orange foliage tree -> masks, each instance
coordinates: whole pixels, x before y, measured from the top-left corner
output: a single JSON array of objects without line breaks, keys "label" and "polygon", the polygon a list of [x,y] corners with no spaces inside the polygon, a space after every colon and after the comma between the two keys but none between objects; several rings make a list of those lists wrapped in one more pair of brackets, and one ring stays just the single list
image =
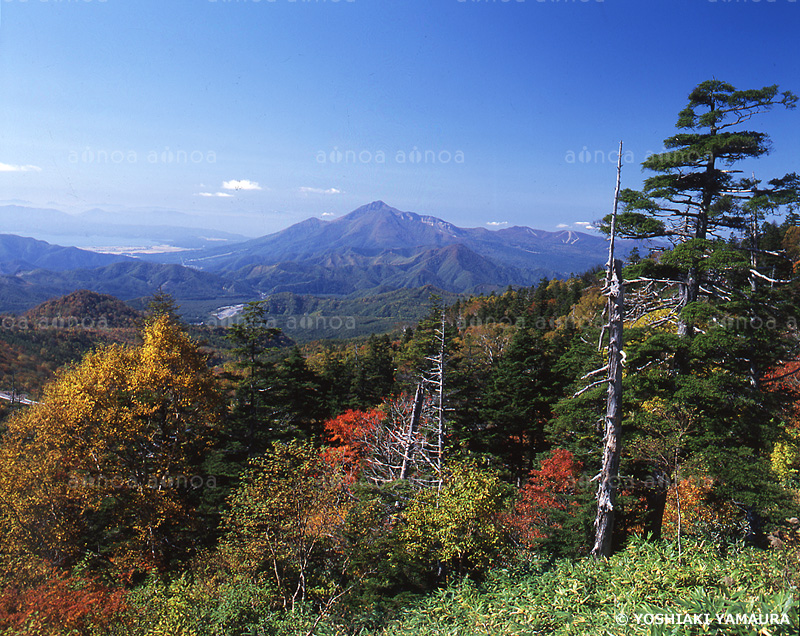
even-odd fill
[{"label": "orange foliage tree", "polygon": [[50,577],[42,583],[29,589],[21,590],[15,587],[6,588],[0,595],[0,633],[22,636],[67,636],[97,634],[113,624],[118,627],[128,612],[124,589],[110,588],[89,577],[69,576],[53,571]]},{"label": "orange foliage tree", "polygon": [[728,501],[710,501],[714,480],[709,477],[699,474],[680,478],[669,488],[662,525],[665,537],[677,537],[681,535],[692,535],[716,538],[734,534],[741,524],[741,511]]},{"label": "orange foliage tree", "polygon": [[333,465],[341,466],[351,483],[357,479],[361,471],[363,462],[369,450],[369,437],[381,424],[385,418],[385,414],[377,409],[365,411],[351,409],[340,415],[325,422],[324,427],[332,446],[323,452],[323,457]]}]

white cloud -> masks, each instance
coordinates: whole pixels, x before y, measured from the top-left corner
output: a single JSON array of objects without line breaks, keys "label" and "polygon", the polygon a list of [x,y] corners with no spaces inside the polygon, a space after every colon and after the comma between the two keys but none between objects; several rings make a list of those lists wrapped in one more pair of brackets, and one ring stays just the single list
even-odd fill
[{"label": "white cloud", "polygon": [[326,212],[321,214],[322,217],[331,217],[336,216],[336,214],[331,212]]},{"label": "white cloud", "polygon": [[490,221],[485,223],[487,224],[485,225],[492,226],[503,226],[508,224],[508,222],[506,221],[498,222],[500,221]]},{"label": "white cloud", "polygon": [[299,190],[301,193],[308,194],[318,194],[333,195],[340,194],[343,192],[341,190],[334,188],[324,189],[320,188],[306,187],[300,187]]},{"label": "white cloud", "polygon": [[222,188],[226,190],[262,190],[258,183],[248,180],[232,180],[228,181],[223,181]]},{"label": "white cloud", "polygon": [[577,221],[569,224],[565,223],[560,223],[555,226],[557,230],[568,230],[572,229],[585,230],[596,230],[595,224],[591,222],[581,221]]},{"label": "white cloud", "polygon": [[0,172],[41,172],[42,169],[40,167],[33,165],[14,165],[10,164],[0,163]]},{"label": "white cloud", "polygon": [[209,192],[202,192],[198,193],[199,196],[208,197],[221,197],[230,198],[234,196],[234,195],[228,193],[220,192],[213,193]]}]

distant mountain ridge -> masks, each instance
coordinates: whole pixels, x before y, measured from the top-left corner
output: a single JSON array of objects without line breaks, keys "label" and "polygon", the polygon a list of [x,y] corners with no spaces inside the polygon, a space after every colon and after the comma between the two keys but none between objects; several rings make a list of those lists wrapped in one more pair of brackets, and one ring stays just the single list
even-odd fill
[{"label": "distant mountain ridge", "polygon": [[[454,294],[484,293],[510,286],[536,285],[541,279],[582,273],[607,261],[607,241],[603,237],[574,231],[548,232],[519,226],[493,231],[483,228],[461,228],[433,216],[400,211],[378,200],[330,222],[312,217],[277,233],[251,240],[176,253],[150,254],[130,258],[95,253],[17,237],[0,235],[0,311],[23,311],[48,299],[82,289],[115,296],[129,302],[152,294],[160,288],[172,294],[180,304],[193,307],[193,320],[217,307],[283,294],[362,298],[397,290],[429,287]],[[619,256],[624,257],[637,242],[618,241]]]},{"label": "distant mountain ridge", "polygon": [[[352,249],[365,256],[375,255],[385,250],[410,250],[460,244],[482,255],[497,254],[499,250],[521,250],[529,254],[555,249],[555,255],[581,255],[582,249],[562,249],[561,246],[586,245],[592,262],[597,258],[597,248],[608,249],[605,238],[569,230],[550,232],[517,226],[493,231],[483,228],[461,228],[436,217],[397,210],[381,201],[375,201],[332,221],[322,221],[316,218],[310,218],[281,231],[235,245],[203,250],[196,255],[186,254],[183,262],[210,270],[229,270],[253,262],[272,264],[283,261],[298,261],[345,249]],[[541,257],[537,257],[534,267],[569,274],[572,270],[563,271],[561,266],[554,267]]]},{"label": "distant mountain ridge", "polygon": [[73,247],[67,247],[50,244],[44,241],[7,234],[0,234],[0,275],[13,275],[21,272],[39,269],[46,269],[54,271],[63,271],[82,268],[93,268],[100,267],[117,262],[134,260],[123,256],[118,256],[98,253]]},{"label": "distant mountain ridge", "polygon": [[[146,258],[166,262],[179,260],[186,265],[240,280],[245,279],[263,294],[286,292],[302,293],[361,294],[380,290],[416,287],[428,284],[455,293],[487,291],[509,285],[533,285],[543,277],[560,277],[581,273],[607,260],[607,240],[603,237],[572,231],[548,232],[519,226],[493,231],[483,228],[461,228],[436,217],[397,210],[381,201],[375,201],[335,220],[326,222],[315,218],[308,219],[279,232],[241,243],[175,255],[154,255]],[[629,241],[619,241],[620,255],[625,255],[636,243]]]},{"label": "distant mountain ridge", "polygon": [[148,263],[135,258],[97,268],[60,271],[40,269],[0,277],[0,312],[22,312],[48,300],[82,289],[98,293],[111,295],[122,300],[128,301],[150,296],[159,290],[169,293],[179,302],[200,302],[211,307],[232,302],[242,302],[258,298],[258,293],[245,281],[232,281],[211,273],[200,271],[174,264]]},{"label": "distant mountain ridge", "polygon": [[[1,205],[0,210],[0,228],[7,234],[36,237],[55,243],[72,243],[92,237],[92,246],[138,245],[142,243],[161,244],[184,249],[197,249],[217,244],[237,243],[247,238],[239,234],[198,227],[196,218],[186,214],[168,211],[141,211],[116,213],[97,209],[89,210],[80,214],[70,214],[51,208],[38,208],[15,205]],[[192,220],[193,225],[187,225]]]}]

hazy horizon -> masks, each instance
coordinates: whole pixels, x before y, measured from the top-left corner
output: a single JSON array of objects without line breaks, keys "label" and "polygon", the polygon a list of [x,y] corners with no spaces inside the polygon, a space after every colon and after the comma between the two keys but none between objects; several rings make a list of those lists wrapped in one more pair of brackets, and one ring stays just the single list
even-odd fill
[{"label": "hazy horizon", "polygon": [[[53,245],[71,246],[109,253],[138,253],[181,251],[191,249],[172,246],[167,242],[156,239],[135,240],[122,235],[116,236],[111,233],[101,233],[90,235],[67,231],[55,232],[51,229],[22,229],[16,232],[13,226],[9,229],[3,229],[0,234],[11,234],[44,241]],[[244,240],[248,240],[278,233],[302,221],[295,221],[286,226],[270,232],[260,234],[254,233],[237,232],[231,226],[231,218],[227,216],[218,218],[175,211],[143,208],[136,210],[117,210],[120,216],[116,219],[119,225],[133,225],[127,213],[138,213],[136,227],[144,230],[158,226],[167,226],[197,230],[211,230],[238,235]],[[115,214],[115,211],[101,208],[93,208],[80,212],[68,212],[53,206],[38,208],[24,202],[18,201],[11,205],[37,210],[51,210],[64,213],[79,220],[100,213]],[[560,232],[565,231],[589,234],[597,234],[596,230],[588,225],[575,228],[564,227],[547,230],[540,228],[530,228],[539,231]],[[480,227],[489,231],[496,231],[512,227],[507,223],[490,223],[484,226],[459,226],[465,229]],[[316,218],[324,222],[333,222],[356,210],[351,210],[341,216],[309,217],[305,220]],[[411,210],[398,210],[426,216],[437,216],[423,212]],[[0,202],[0,212],[9,205]],[[142,214],[146,215],[148,222],[142,222]],[[223,240],[209,237],[207,241]],[[390,207],[395,207],[387,202],[383,202]],[[441,220],[450,222],[446,218]]]},{"label": "hazy horizon", "polygon": [[[528,226],[544,230],[575,229],[606,214],[612,202],[618,142],[624,140],[623,187],[641,186],[641,160],[662,148],[692,87],[714,76],[744,90],[772,84],[800,93],[798,63],[785,51],[794,49],[800,19],[798,2],[718,2],[701,0],[469,1],[378,0],[225,2],[85,0],[81,2],[2,2],[0,26],[0,69],[5,88],[0,100],[4,144],[0,152],[0,204],[17,201],[72,213],[98,207],[133,217],[141,210],[166,210],[199,215],[214,227],[254,237],[274,232],[309,217],[335,218],[378,198],[400,209],[440,217],[462,227]],[[773,138],[773,153],[745,168],[760,174],[781,174],[794,169],[800,133],[798,114],[776,111],[760,118],[757,126]]]}]

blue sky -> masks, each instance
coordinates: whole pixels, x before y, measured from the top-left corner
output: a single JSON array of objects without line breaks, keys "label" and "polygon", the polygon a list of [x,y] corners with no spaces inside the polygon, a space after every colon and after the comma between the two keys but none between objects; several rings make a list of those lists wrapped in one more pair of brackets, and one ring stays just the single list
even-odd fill
[{"label": "blue sky", "polygon": [[[137,209],[175,210],[205,216],[210,226],[259,236],[311,216],[334,218],[377,198],[403,210],[436,215],[461,226],[524,225],[550,230],[592,221],[608,212],[613,194],[617,143],[625,140],[624,186],[639,187],[643,176],[638,164],[670,134],[691,87],[714,76],[743,89],[775,84],[800,94],[798,43],[800,2],[673,0],[536,1],[410,0],[301,1],[281,0],[0,0],[0,203],[19,202],[77,212],[100,206],[135,222]],[[774,151],[752,167],[767,178],[800,169],[800,111],[776,110],[752,122],[773,137]]]}]

